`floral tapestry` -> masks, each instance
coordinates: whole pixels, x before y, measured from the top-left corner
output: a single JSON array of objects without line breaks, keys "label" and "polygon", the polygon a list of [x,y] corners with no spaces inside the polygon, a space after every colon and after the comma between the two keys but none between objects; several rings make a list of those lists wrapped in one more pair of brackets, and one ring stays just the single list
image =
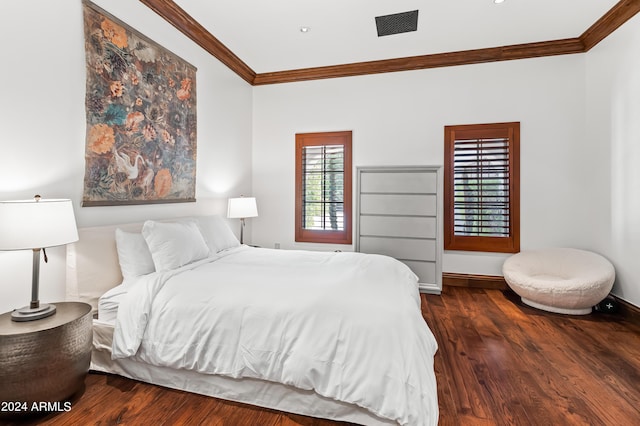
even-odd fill
[{"label": "floral tapestry", "polygon": [[196,153],[196,68],[152,41],[87,0],[83,0],[86,61],[86,140],[83,206],[97,206],[195,201]]}]

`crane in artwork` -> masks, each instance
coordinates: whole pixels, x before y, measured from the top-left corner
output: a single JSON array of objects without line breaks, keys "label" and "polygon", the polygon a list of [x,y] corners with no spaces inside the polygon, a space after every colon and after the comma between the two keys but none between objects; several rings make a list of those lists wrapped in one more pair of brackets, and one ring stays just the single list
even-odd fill
[{"label": "crane in artwork", "polygon": [[139,159],[144,165],[144,160],[141,155],[137,154],[133,163],[131,161],[130,156],[123,152],[118,152],[116,148],[114,148],[115,156],[116,163],[118,171],[125,173],[129,179],[133,180],[137,178],[139,173]]}]

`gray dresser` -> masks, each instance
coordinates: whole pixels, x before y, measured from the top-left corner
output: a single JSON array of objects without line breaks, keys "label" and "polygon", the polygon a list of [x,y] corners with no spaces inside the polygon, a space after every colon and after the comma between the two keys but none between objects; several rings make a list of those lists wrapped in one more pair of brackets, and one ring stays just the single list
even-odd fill
[{"label": "gray dresser", "polygon": [[388,255],[397,259],[408,265],[419,278],[420,292],[440,294],[442,287],[442,199],[441,166],[400,166],[398,167],[357,167],[356,251]]}]

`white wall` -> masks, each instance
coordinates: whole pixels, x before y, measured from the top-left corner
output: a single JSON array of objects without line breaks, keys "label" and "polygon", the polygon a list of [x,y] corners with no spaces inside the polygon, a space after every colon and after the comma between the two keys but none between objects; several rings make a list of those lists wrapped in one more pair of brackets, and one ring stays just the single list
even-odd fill
[{"label": "white wall", "polygon": [[[294,243],[294,134],[299,132],[354,130],[354,166],[442,164],[443,125],[519,120],[522,124],[521,192],[522,216],[522,249],[559,245],[589,248],[612,258],[618,273],[614,293],[640,306],[639,262],[640,254],[640,169],[632,163],[640,160],[640,49],[640,17],[636,16],[587,54],[257,87],[253,88],[140,3],[123,0],[100,0],[95,3],[198,67],[198,161],[196,203],[116,207],[80,207],[84,169],[84,45],[81,1],[32,0],[0,3],[0,35],[4,41],[0,80],[3,84],[0,108],[0,199],[30,198],[37,192],[48,198],[61,197],[73,199],[79,227],[205,213],[224,213],[227,196],[243,194],[257,196],[260,217],[249,219],[247,233],[255,244],[271,247],[277,242],[284,248],[336,248]],[[30,298],[31,252],[0,252],[0,313],[24,305]],[[504,255],[445,252],[444,271],[499,275]],[[50,263],[41,267],[41,300],[50,302],[64,298],[64,249],[50,249]]]},{"label": "white wall", "polygon": [[617,277],[613,293],[640,307],[640,68],[640,16],[635,16],[587,54],[587,144],[598,147],[600,162],[593,172],[597,176],[590,182],[603,197],[593,198],[593,208],[598,214],[591,227],[599,230],[597,244],[615,265]]},{"label": "white wall", "polygon": [[[252,89],[249,85],[140,2],[127,0],[96,0],[98,5],[197,67],[198,149],[196,203],[114,207],[81,207],[84,166],[85,118],[84,104],[85,88],[85,70],[82,4],[80,0],[70,1],[31,0],[0,3],[0,37],[3,41],[0,74],[2,85],[2,101],[0,105],[0,142],[2,149],[0,160],[0,200],[30,198],[37,192],[46,198],[69,198],[73,200],[78,226],[90,226],[196,214],[226,213],[226,198],[251,192],[251,153]],[[30,301],[31,270],[31,252],[0,252],[0,313],[25,305]],[[45,301],[64,300],[64,248],[49,249],[50,261],[41,266],[40,300]]]},{"label": "white wall", "polygon": [[[442,165],[444,125],[521,121],[521,249],[551,246],[590,247],[590,206],[593,200],[593,190],[582,184],[600,163],[600,150],[585,146],[585,55],[566,56],[336,79],[258,87],[254,88],[253,188],[259,204],[260,217],[253,219],[253,242],[272,248],[277,241],[284,248],[308,248],[306,244],[294,243],[294,134],[300,132],[353,130],[353,166],[384,165]],[[500,275],[505,255],[455,252],[444,252],[443,270],[447,272]]]}]

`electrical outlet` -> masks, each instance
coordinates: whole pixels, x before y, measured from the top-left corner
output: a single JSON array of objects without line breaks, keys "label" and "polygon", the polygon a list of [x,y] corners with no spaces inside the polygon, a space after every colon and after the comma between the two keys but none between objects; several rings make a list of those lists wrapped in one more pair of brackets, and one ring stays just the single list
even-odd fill
[{"label": "electrical outlet", "polygon": [[280,249],[280,243],[275,243],[274,245],[275,249]]}]

